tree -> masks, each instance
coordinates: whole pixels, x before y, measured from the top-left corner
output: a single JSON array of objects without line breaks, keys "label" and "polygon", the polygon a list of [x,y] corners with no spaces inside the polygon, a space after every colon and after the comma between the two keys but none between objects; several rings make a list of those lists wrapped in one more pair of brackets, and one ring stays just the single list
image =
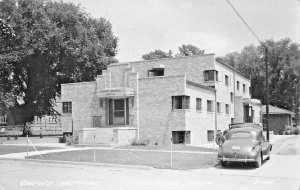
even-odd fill
[{"label": "tree", "polygon": [[[295,90],[296,85],[299,85],[300,69],[300,51],[299,44],[291,42],[291,39],[284,39],[277,41],[271,39],[264,42],[264,43],[268,48],[269,53],[268,58],[270,74],[269,78],[270,100],[270,104],[293,111],[295,99],[290,97],[295,97]],[[222,59],[242,72],[250,76],[251,77],[252,93],[252,97],[261,100],[264,105],[266,103],[265,94],[265,63],[264,59],[265,53],[265,48],[261,45],[258,46],[250,45],[242,49],[241,53],[235,52],[227,54]]]},{"label": "tree", "polygon": [[177,57],[187,56],[200,55],[204,54],[205,52],[205,50],[201,50],[201,49],[193,45],[190,44],[186,45],[184,44],[180,46],[179,49],[179,54],[177,54]]},{"label": "tree", "polygon": [[60,84],[65,83],[87,81],[91,81],[106,68],[108,64],[116,62],[115,58],[118,39],[112,34],[112,27],[109,21],[104,18],[95,19],[91,17],[78,6],[71,3],[66,3],[48,0],[4,0],[0,2],[0,18],[8,18],[10,15],[9,24],[13,29],[15,36],[9,40],[1,36],[0,41],[0,83],[5,85],[4,92],[12,92],[15,105],[15,109],[19,109],[20,116],[24,124],[33,120],[34,116],[42,116],[48,114],[55,114],[55,110],[52,108],[56,97],[60,95]]},{"label": "tree", "polygon": [[169,53],[163,51],[158,49],[143,55],[142,58],[144,60],[160,59],[165,58],[171,58],[173,53],[171,52],[173,51],[169,50]]}]

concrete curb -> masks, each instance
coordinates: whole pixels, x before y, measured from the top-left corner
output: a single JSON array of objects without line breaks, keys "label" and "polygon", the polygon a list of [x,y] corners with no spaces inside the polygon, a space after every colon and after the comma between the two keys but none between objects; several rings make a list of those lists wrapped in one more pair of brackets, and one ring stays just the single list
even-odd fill
[{"label": "concrete curb", "polygon": [[82,162],[63,161],[57,160],[48,160],[34,159],[30,159],[12,158],[0,158],[0,160],[18,162],[29,162],[46,164],[50,164],[65,165],[65,164],[69,165],[73,165],[75,167],[82,166],[86,166],[107,167],[120,168],[131,169],[150,170],[156,169],[150,166],[132,165],[113,164],[105,163],[100,163]]}]

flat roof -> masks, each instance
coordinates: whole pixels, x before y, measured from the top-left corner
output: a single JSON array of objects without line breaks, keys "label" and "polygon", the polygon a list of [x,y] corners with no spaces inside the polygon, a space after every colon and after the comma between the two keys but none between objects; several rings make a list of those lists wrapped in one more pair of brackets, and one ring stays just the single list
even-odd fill
[{"label": "flat roof", "polygon": [[216,89],[206,86],[205,86],[201,84],[197,83],[187,80],[186,83],[197,87],[212,91],[216,91]]},{"label": "flat roof", "polygon": [[150,62],[154,62],[167,61],[181,59],[187,59],[199,57],[210,56],[216,55],[213,53],[208,53],[210,54],[194,55],[190,56],[176,57],[169,58],[155,59],[147,60],[133,61],[127,62],[117,63],[113,63],[108,66],[111,66],[124,65],[134,63],[139,63]]}]

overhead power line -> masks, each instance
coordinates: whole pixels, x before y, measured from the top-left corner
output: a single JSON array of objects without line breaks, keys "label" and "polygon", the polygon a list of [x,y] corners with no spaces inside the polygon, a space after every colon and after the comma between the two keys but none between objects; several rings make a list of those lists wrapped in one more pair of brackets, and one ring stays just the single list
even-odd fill
[{"label": "overhead power line", "polygon": [[263,44],[262,42],[256,34],[247,23],[242,17],[236,9],[232,4],[230,1],[231,0],[226,0],[227,2],[231,7],[237,15],[242,21],[246,26],[248,29],[260,43],[260,44],[264,45]]}]

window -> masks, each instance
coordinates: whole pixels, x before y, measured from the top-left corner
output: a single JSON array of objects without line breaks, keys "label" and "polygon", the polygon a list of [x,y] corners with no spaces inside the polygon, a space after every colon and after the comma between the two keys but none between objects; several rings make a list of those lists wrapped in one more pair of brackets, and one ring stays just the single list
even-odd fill
[{"label": "window", "polygon": [[196,110],[201,111],[202,109],[202,99],[200,98],[196,98]]},{"label": "window", "polygon": [[207,130],[207,140],[210,142],[214,140],[214,130]]},{"label": "window", "polygon": [[172,96],[172,109],[190,109],[190,97],[188,96]]},{"label": "window", "polygon": [[128,98],[124,99],[110,99],[108,100],[109,108],[109,125],[128,125],[129,123],[129,115]]},{"label": "window", "polygon": [[241,90],[240,89],[240,83],[241,82],[237,81],[237,91]]},{"label": "window", "polygon": [[252,90],[250,86],[249,88],[249,95],[253,94],[252,93]]},{"label": "window", "polygon": [[230,99],[232,103],[234,100],[233,92],[230,93]]},{"label": "window", "polygon": [[228,86],[229,84],[229,76],[225,75],[225,85]]},{"label": "window", "polygon": [[148,71],[148,77],[159,76],[164,76],[164,68],[153,68],[153,69]]},{"label": "window", "polygon": [[247,85],[243,84],[243,93],[246,93],[246,86]]},{"label": "window", "polygon": [[213,112],[213,101],[209,100],[207,100],[207,112]]},{"label": "window", "polygon": [[63,102],[63,113],[72,113],[72,102]]},{"label": "window", "polygon": [[220,113],[221,113],[221,103],[219,102],[217,102],[217,112]]},{"label": "window", "polygon": [[230,114],[230,105],[228,104],[226,104],[225,108],[226,106],[226,114]]},{"label": "window", "polygon": [[218,71],[214,70],[206,70],[205,72],[204,70],[204,75],[205,81],[218,81]]},{"label": "window", "polygon": [[172,140],[173,144],[190,144],[190,131],[172,131]]}]

